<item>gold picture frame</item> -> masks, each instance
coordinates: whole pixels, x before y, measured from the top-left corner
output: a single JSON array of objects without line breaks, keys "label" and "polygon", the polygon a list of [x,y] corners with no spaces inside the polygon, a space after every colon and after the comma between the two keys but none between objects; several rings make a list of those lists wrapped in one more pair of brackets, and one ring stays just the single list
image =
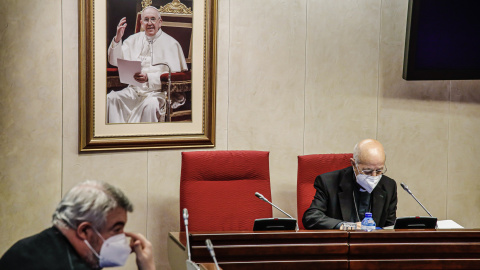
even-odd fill
[{"label": "gold picture frame", "polygon": [[92,151],[148,149],[196,148],[215,147],[216,61],[217,13],[217,0],[196,0],[192,2],[194,6],[192,44],[192,114],[191,121],[179,122],[112,124],[106,123],[106,79],[107,75],[106,40],[106,0],[79,0],[79,134],[79,151]]}]

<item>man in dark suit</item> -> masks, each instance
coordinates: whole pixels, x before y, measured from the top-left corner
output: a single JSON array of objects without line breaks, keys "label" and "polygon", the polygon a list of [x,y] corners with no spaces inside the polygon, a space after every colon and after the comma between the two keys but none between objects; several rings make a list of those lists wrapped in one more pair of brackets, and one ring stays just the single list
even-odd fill
[{"label": "man in dark suit", "polygon": [[381,143],[372,139],[368,139],[360,142],[355,146],[353,156],[350,167],[317,176],[314,185],[316,193],[309,209],[307,209],[303,216],[303,223],[306,229],[343,229],[346,222],[355,222],[358,230],[360,228],[360,224],[364,217],[366,212],[371,212],[377,227],[383,227],[393,225],[396,219],[397,199],[397,191],[396,182],[383,174],[387,171],[385,164],[386,157],[384,149]]},{"label": "man in dark suit", "polygon": [[120,189],[104,182],[88,180],[76,185],[63,197],[53,215],[53,226],[35,235],[22,239],[16,243],[0,257],[0,270],[41,270],[45,269],[52,270],[91,270],[124,265],[131,252],[136,253],[136,262],[139,270],[155,270],[152,245],[143,235],[124,231],[127,220],[127,212],[133,212],[133,206],[130,201]]}]

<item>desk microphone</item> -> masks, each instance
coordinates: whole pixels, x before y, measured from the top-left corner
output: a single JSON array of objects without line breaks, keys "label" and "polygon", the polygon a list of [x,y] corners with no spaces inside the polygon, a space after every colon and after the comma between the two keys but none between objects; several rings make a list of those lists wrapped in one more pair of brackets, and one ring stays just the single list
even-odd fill
[{"label": "desk microphone", "polygon": [[188,258],[186,261],[187,270],[200,270],[200,269],[191,259],[190,246],[189,241],[188,224],[188,220],[189,214],[188,216],[188,211],[185,207],[183,210],[183,216],[186,234],[187,246],[186,248],[188,253]]},{"label": "desk microphone", "polygon": [[[272,206],[276,208],[276,209],[280,211],[287,216],[292,219],[294,219],[293,217],[278,207],[272,203],[261,194],[258,191],[257,193],[256,191],[255,196],[264,201],[268,203]],[[298,222],[296,222],[296,228],[297,232],[299,230],[298,226]]]},{"label": "desk microphone", "polygon": [[408,186],[403,183],[400,184],[403,189],[412,196],[423,209],[427,212],[430,217],[433,217],[430,213],[418,200],[409,189]]},{"label": "desk microphone", "polygon": [[217,270],[221,269],[220,268],[216,259],[215,254],[213,247],[213,245],[210,239],[206,239],[205,243],[206,243],[207,248],[215,264]]}]

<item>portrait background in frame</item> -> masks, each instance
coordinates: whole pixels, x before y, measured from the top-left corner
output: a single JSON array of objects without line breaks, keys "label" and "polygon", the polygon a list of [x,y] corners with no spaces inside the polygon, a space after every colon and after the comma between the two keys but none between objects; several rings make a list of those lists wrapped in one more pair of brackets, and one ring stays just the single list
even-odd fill
[{"label": "portrait background in frame", "polygon": [[[107,61],[107,48],[115,33],[108,34],[107,19],[107,0],[79,0],[79,53],[80,123],[80,132],[79,145],[80,151],[122,150],[160,148],[184,148],[215,147],[215,99],[217,8],[217,0],[206,0],[184,1],[191,4],[192,16],[192,34],[190,51],[188,58],[193,67],[191,74],[191,115],[186,118],[178,118],[171,122],[161,123],[106,124],[106,95],[108,86]],[[115,2],[133,2],[134,6],[127,5],[123,8],[133,8],[133,15],[142,10],[142,3],[147,1],[124,0]],[[114,26],[118,23],[119,18],[112,18]],[[158,5],[163,3],[158,0]],[[155,1],[151,4],[156,6]]]},{"label": "portrait background in frame", "polygon": [[[126,18],[127,25],[122,40],[126,40],[130,36],[144,30],[141,25],[141,13],[144,8],[148,6],[153,6],[161,12],[162,19],[161,30],[178,41],[183,50],[183,54],[187,64],[187,70],[180,72],[174,72],[171,77],[170,94],[172,101],[184,100],[184,104],[170,108],[171,114],[166,121],[191,121],[191,116],[192,112],[191,107],[191,89],[192,53],[191,47],[192,43],[192,32],[193,0],[107,0],[107,41],[107,49],[115,36],[118,23],[122,18]],[[118,72],[118,68],[107,62],[107,93],[114,91],[119,91],[129,86],[120,82]],[[167,93],[168,87],[167,74],[162,76],[162,92]]]}]

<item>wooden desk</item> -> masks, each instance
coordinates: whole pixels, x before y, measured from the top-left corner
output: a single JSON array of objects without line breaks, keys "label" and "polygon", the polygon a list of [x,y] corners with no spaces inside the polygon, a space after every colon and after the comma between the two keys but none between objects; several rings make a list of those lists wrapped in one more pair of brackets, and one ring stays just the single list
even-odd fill
[{"label": "wooden desk", "polygon": [[373,233],[355,232],[351,232],[349,236],[349,269],[480,269],[480,230],[457,229],[454,230],[380,230]]},{"label": "wooden desk", "polygon": [[[272,232],[195,232],[190,234],[190,240],[192,260],[198,263],[211,263],[212,259],[206,249],[205,240],[210,239],[213,243],[218,263],[224,270],[247,269],[394,269],[480,269],[480,230],[458,229],[460,230],[380,230],[368,233],[359,231],[349,232],[328,230],[314,231],[303,230],[298,232],[288,231]],[[187,257],[185,232],[174,232],[169,234],[168,247],[169,258],[172,269],[185,269],[185,261]]]},{"label": "wooden desk", "polygon": [[[199,263],[210,263],[212,259],[206,248],[205,239],[211,239],[218,263],[224,270],[247,269],[255,270],[260,269],[319,269],[319,267],[327,269],[348,269],[348,263],[347,257],[348,251],[348,233],[341,231],[306,231],[294,232],[290,231],[278,232],[209,232],[201,233],[195,232],[190,234],[191,255],[194,262]],[[186,249],[186,240],[184,232],[169,233],[168,247],[170,264],[173,269],[185,269]]]}]

